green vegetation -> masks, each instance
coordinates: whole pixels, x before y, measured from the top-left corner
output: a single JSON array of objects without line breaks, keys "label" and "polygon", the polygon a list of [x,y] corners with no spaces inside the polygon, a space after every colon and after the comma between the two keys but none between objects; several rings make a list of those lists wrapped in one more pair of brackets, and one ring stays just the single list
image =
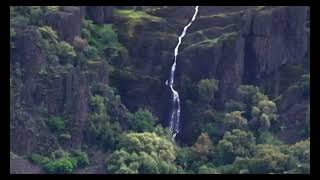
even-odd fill
[{"label": "green vegetation", "polygon": [[42,166],[44,170],[48,172],[49,173],[70,173],[75,169],[79,167],[84,167],[88,165],[89,165],[89,159],[86,153],[79,150],[73,150],[70,152],[66,152],[60,149],[52,153],[51,157],[47,157],[42,155],[37,154],[33,154],[30,156],[30,160],[34,163]]},{"label": "green vegetation", "polygon": [[106,99],[101,96],[97,95],[91,97],[90,102],[91,107],[93,110],[89,117],[89,127],[88,132],[92,140],[97,141],[99,141],[102,146],[106,149],[112,149],[117,141],[120,134],[121,129],[118,123],[116,122],[111,122],[110,116],[108,114],[106,109],[107,105]]},{"label": "green vegetation", "polygon": [[133,114],[132,130],[139,132],[152,131],[158,119],[152,113],[145,109],[139,109],[138,111]]},{"label": "green vegetation", "polygon": [[83,22],[83,26],[84,26],[81,30],[81,36],[85,39],[87,39],[90,46],[86,49],[87,53],[90,57],[94,57],[98,54],[101,56],[106,56],[111,64],[119,64],[118,60],[120,59],[116,58],[121,54],[121,55],[126,56],[127,52],[126,48],[121,45],[118,41],[118,37],[114,30],[112,24],[98,25],[93,24],[93,22],[89,20],[84,20]]},{"label": "green vegetation", "polygon": [[197,86],[198,88],[198,95],[201,100],[202,101],[206,102],[210,102],[212,101],[214,97],[214,93],[218,90],[218,81],[214,79],[203,79],[201,80],[200,80]]},{"label": "green vegetation", "polygon": [[65,130],[65,120],[61,117],[52,117],[48,119],[47,124],[52,131],[54,131],[61,132]]},{"label": "green vegetation", "polygon": [[171,173],[176,173],[177,169],[173,163],[176,155],[174,147],[172,143],[167,139],[163,137],[158,136],[154,133],[143,132],[145,133],[130,133],[125,135],[120,145],[118,150],[114,151],[106,160],[107,171],[111,173],[122,174],[134,174],[141,173],[145,174],[156,173],[162,173],[166,174]]},{"label": "green vegetation", "polygon": [[161,19],[161,18],[147,14],[146,12],[133,10],[115,10],[114,12],[116,16],[118,16],[121,18],[126,20],[127,22],[128,32],[128,36],[131,37],[133,36],[135,28],[136,25],[145,21],[160,21]]}]

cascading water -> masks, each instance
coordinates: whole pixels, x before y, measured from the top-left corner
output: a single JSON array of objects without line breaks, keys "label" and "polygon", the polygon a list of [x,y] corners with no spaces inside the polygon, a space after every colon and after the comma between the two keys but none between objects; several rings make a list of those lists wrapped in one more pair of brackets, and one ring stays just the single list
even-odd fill
[{"label": "cascading water", "polygon": [[179,132],[179,128],[180,112],[180,101],[178,92],[173,88],[174,79],[174,75],[176,67],[177,58],[178,54],[178,49],[181,43],[182,38],[185,36],[187,29],[192,23],[195,19],[196,16],[198,12],[198,6],[195,7],[195,12],[191,20],[188,25],[185,26],[182,33],[179,37],[179,40],[177,46],[175,47],[174,54],[174,62],[171,68],[170,79],[166,81],[166,85],[169,86],[172,92],[173,105],[171,114],[170,118],[170,122],[169,127],[170,125],[170,131],[172,134],[172,140],[174,140],[176,136]]}]

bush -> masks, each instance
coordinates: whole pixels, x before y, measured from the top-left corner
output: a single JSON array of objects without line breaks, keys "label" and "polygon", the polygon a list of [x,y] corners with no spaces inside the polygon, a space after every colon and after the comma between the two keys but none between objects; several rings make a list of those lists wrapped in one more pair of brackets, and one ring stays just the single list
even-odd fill
[{"label": "bush", "polygon": [[254,149],[255,145],[255,138],[251,132],[248,132],[237,129],[234,129],[234,130],[226,132],[224,135],[222,140],[220,140],[217,146],[217,154],[220,159],[221,163],[232,163],[235,159],[237,156],[242,157],[247,157],[251,155]]},{"label": "bush", "polygon": [[65,120],[61,117],[52,117],[48,119],[47,124],[52,131],[54,131],[61,132],[65,130]]},{"label": "bush", "polygon": [[89,163],[89,159],[87,153],[83,152],[80,150],[76,150],[72,152],[72,157],[77,163],[78,167],[83,167],[89,165],[90,161]]},{"label": "bush", "polygon": [[45,165],[46,164],[51,161],[50,160],[50,159],[44,156],[38,154],[34,154],[34,152],[30,157],[30,159],[33,163],[41,165]]},{"label": "bush", "polygon": [[59,42],[56,47],[56,52],[60,59],[60,63],[63,64],[72,63],[74,57],[76,57],[76,54],[74,50],[73,46],[72,46],[68,43],[64,41],[60,42]]},{"label": "bush", "polygon": [[211,150],[212,152],[213,144],[209,137],[207,133],[201,133],[196,142],[192,148],[192,149],[197,155],[201,160],[206,160],[209,154]]},{"label": "bush", "polygon": [[242,111],[246,110],[246,105],[244,103],[233,100],[231,100],[225,103],[225,107],[228,112],[237,111]]},{"label": "bush", "polygon": [[226,113],[225,118],[225,124],[228,128],[229,130],[236,129],[242,129],[246,127],[247,125],[247,119],[242,116],[242,113],[244,112],[238,111],[234,111],[230,113]]},{"label": "bush", "polygon": [[283,142],[281,141],[272,134],[273,133],[268,132],[264,132],[260,134],[258,141],[258,143],[263,144],[279,145],[283,144]]},{"label": "bush", "polygon": [[201,101],[206,102],[208,103],[212,101],[214,97],[214,93],[218,90],[218,80],[212,79],[203,79],[199,81],[197,86],[198,90],[198,94]]},{"label": "bush", "polygon": [[60,134],[59,137],[60,139],[65,140],[70,140],[71,139],[71,135],[68,133],[62,133],[64,134]]},{"label": "bush", "polygon": [[46,171],[50,173],[71,173],[75,168],[79,167],[83,167],[89,164],[89,159],[86,153],[81,151],[82,150],[72,150],[71,153],[65,151],[61,149],[58,149],[52,153],[51,158],[35,154],[32,155],[30,159],[34,162],[38,164],[43,166]]},{"label": "bush", "polygon": [[68,158],[60,158],[60,159],[48,162],[45,166],[45,170],[49,172],[50,173],[71,173],[76,167],[76,165],[72,159]]},{"label": "bush", "polygon": [[112,149],[117,141],[121,131],[121,128],[118,122],[111,122],[106,107],[106,101],[104,97],[97,95],[91,97],[90,102],[90,106],[92,110],[92,111],[89,116],[89,130],[88,128],[89,135],[94,142],[99,141],[101,145],[102,145],[107,149]]},{"label": "bush", "polygon": [[141,107],[138,111],[133,114],[133,121],[131,125],[131,126],[133,130],[138,132],[151,131],[154,129],[155,125],[158,120],[158,118],[154,116],[151,112],[146,109],[141,109]]},{"label": "bush", "polygon": [[130,133],[124,135],[118,150],[114,151],[110,156],[106,158],[106,165],[108,172],[113,173],[127,173],[132,174],[143,173],[147,174],[152,173],[161,173],[165,174],[177,172],[177,168],[173,162],[175,159],[175,150],[174,146],[171,141],[164,137],[160,137],[153,133],[146,132],[144,133]]},{"label": "bush", "polygon": [[117,57],[121,54],[127,54],[127,52],[126,48],[121,45],[118,40],[118,37],[113,28],[111,24],[98,25],[92,24],[94,23],[90,20],[84,20],[83,25],[84,25],[81,32],[82,37],[83,37],[88,40],[89,45],[96,48],[97,51],[100,55],[104,55],[106,49],[113,50],[105,54],[110,61],[111,63]]},{"label": "bush", "polygon": [[53,27],[45,26],[41,26],[43,27],[39,27],[38,29],[40,32],[43,38],[47,40],[51,43],[57,44],[58,42],[58,36],[56,31],[51,28]]},{"label": "bush", "polygon": [[75,49],[79,50],[83,50],[88,44],[86,40],[81,38],[82,37],[76,36],[73,41],[72,44],[73,45]]},{"label": "bush", "polygon": [[201,165],[203,166],[199,167],[198,174],[218,174],[218,173],[217,169],[208,167],[205,165]]}]

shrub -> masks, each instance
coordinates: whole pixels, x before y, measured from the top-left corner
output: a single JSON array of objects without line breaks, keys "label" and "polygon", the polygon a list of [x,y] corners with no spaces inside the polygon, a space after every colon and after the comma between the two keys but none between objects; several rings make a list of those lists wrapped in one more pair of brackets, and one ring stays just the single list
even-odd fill
[{"label": "shrub", "polygon": [[87,153],[83,152],[80,150],[76,150],[72,152],[72,157],[77,163],[78,167],[82,167],[86,166],[90,163],[89,160]]},{"label": "shrub", "polygon": [[38,154],[34,154],[34,152],[30,157],[30,159],[33,163],[41,165],[48,164],[46,163],[50,162],[50,159],[44,156]]},{"label": "shrub", "polygon": [[64,134],[60,134],[59,137],[60,138],[63,140],[70,140],[71,139],[71,135],[68,133],[62,133]]},{"label": "shrub", "polygon": [[81,151],[82,150],[71,150],[71,153],[65,151],[61,149],[58,149],[52,153],[51,158],[50,158],[35,154],[31,156],[31,160],[34,162],[43,166],[46,171],[50,173],[71,173],[75,168],[79,167],[83,167],[89,164],[89,159],[86,153]]},{"label": "shrub", "polygon": [[255,145],[255,138],[251,132],[248,132],[237,129],[234,129],[234,130],[226,132],[224,135],[222,140],[220,140],[217,146],[217,154],[222,162],[223,163],[232,163],[235,159],[237,156],[242,157],[246,157],[251,155],[254,149]]},{"label": "shrub", "polygon": [[198,90],[198,94],[201,101],[206,102],[208,103],[212,101],[214,97],[214,93],[218,90],[218,80],[212,79],[203,79],[199,81],[197,86]]},{"label": "shrub", "polygon": [[47,124],[52,131],[55,131],[60,132],[65,130],[65,120],[61,117],[52,117],[48,119]]},{"label": "shrub", "polygon": [[133,130],[138,132],[151,131],[153,130],[155,125],[158,120],[158,118],[154,116],[151,112],[146,109],[141,109],[141,107],[138,111],[133,114],[133,121],[131,125],[131,126]]},{"label": "shrub", "polygon": [[68,43],[64,41],[60,42],[59,42],[56,47],[56,52],[60,59],[60,63],[63,64],[71,63],[73,59],[76,55],[76,54],[74,50],[73,46],[72,46]]},{"label": "shrub", "polygon": [[57,44],[58,43],[57,39],[58,41],[58,36],[56,31],[51,28],[53,27],[45,26],[41,26],[43,27],[39,27],[38,29],[40,32],[43,38],[47,40],[51,43]]},{"label": "shrub", "polygon": [[144,133],[129,133],[124,135],[118,150],[114,151],[110,156],[106,158],[106,165],[108,172],[113,173],[131,173],[129,174],[143,173],[147,174],[152,173],[162,173],[166,174],[171,173],[177,173],[177,168],[173,162],[175,159],[175,150],[174,146],[171,141],[164,137],[160,137],[153,133],[146,132]]},{"label": "shrub", "polygon": [[76,36],[73,41],[72,44],[73,45],[75,49],[79,50],[83,50],[88,44],[86,40],[81,38],[82,37]]},{"label": "shrub", "polygon": [[90,20],[84,20],[83,24],[84,26],[82,29],[81,33],[83,38],[87,39],[89,44],[97,49],[98,53],[102,55],[106,49],[113,49],[106,55],[110,60],[111,62],[118,56],[121,54],[126,54],[127,50],[119,43],[117,34],[115,32],[111,24],[100,25],[96,25]]},{"label": "shrub", "polygon": [[213,144],[209,137],[207,133],[201,133],[196,142],[192,148],[192,149],[202,160],[206,160],[208,155],[212,149],[213,148]]},{"label": "shrub", "polygon": [[264,144],[279,145],[283,144],[282,141],[281,141],[272,134],[273,133],[268,132],[264,132],[260,134],[258,141],[258,143]]},{"label": "shrub", "polygon": [[225,123],[229,130],[234,129],[241,129],[246,127],[247,125],[247,119],[242,116],[242,113],[244,112],[238,111],[234,111],[230,113],[226,113],[225,118]]},{"label": "shrub", "polygon": [[218,173],[217,169],[208,167],[205,165],[201,165],[203,166],[199,167],[198,174],[218,174]]},{"label": "shrub", "polygon": [[50,173],[71,173],[73,171],[76,166],[76,164],[69,158],[60,158],[60,159],[48,162],[49,163],[45,164],[45,170],[49,172]]}]

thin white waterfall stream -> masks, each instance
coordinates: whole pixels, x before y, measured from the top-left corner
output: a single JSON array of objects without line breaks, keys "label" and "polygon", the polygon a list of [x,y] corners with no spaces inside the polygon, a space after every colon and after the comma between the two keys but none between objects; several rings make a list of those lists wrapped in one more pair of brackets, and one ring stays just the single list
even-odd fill
[{"label": "thin white waterfall stream", "polygon": [[174,140],[176,136],[179,132],[180,110],[180,101],[178,92],[173,88],[174,78],[178,53],[178,49],[181,43],[182,38],[184,37],[189,26],[191,26],[192,23],[195,19],[198,12],[198,6],[195,7],[195,12],[191,20],[188,25],[185,26],[182,33],[179,37],[178,43],[174,51],[174,62],[171,68],[170,78],[168,84],[168,80],[166,81],[166,85],[169,86],[172,92],[172,101],[173,103],[172,110],[170,118],[170,124],[169,124],[171,135],[172,133],[172,140]]}]

